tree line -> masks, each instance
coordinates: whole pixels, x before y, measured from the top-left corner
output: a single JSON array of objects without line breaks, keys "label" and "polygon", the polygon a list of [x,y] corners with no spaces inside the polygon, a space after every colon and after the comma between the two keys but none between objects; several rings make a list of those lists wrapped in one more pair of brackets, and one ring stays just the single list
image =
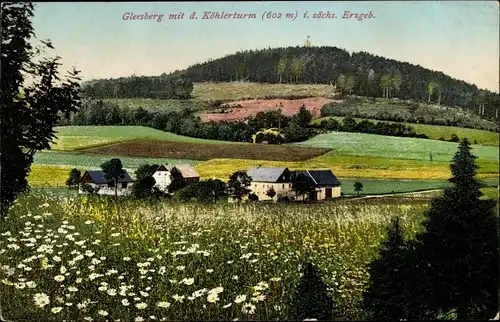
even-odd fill
[{"label": "tree line", "polygon": [[400,137],[429,138],[424,134],[417,134],[413,128],[402,123],[374,122],[366,119],[356,122],[355,118],[351,116],[347,116],[340,122],[332,118],[325,120],[323,120],[318,124],[313,125],[316,127],[325,129],[331,131],[356,132]]},{"label": "tree line", "polygon": [[313,135],[313,130],[308,128],[308,124],[312,119],[312,115],[305,106],[301,107],[295,116],[284,116],[280,109],[263,112],[259,112],[255,117],[249,117],[245,120],[234,122],[203,122],[188,109],[184,109],[180,111],[162,112],[151,112],[141,107],[137,108],[120,107],[114,103],[101,100],[87,100],[78,111],[65,120],[65,124],[78,125],[135,125],[151,127],[159,130],[196,138],[241,142],[253,142],[253,136],[263,129],[274,128],[278,129],[279,134],[259,134],[256,143],[266,141],[271,144],[279,144],[287,142],[294,142],[306,140]]},{"label": "tree line", "polygon": [[[397,122],[415,123],[424,124],[457,127],[470,128],[498,132],[498,127],[490,126],[485,126],[465,116],[458,116],[453,118],[443,117],[436,117],[435,115],[422,113],[416,115],[415,112],[420,106],[416,103],[410,103],[408,113],[401,113],[395,112],[389,113],[384,111],[376,114],[376,115],[356,109],[347,109],[340,103],[327,103],[322,107],[320,112],[322,117],[333,116],[343,117],[350,116],[360,118],[375,118],[379,120]],[[354,97],[353,101],[356,100]]]},{"label": "tree line", "polygon": [[177,77],[168,76],[164,73],[159,76],[139,76],[133,75],[129,77],[122,77],[115,79],[103,79],[90,81],[82,84],[82,93],[85,98],[94,99],[118,99],[129,98],[164,99],[189,99],[193,90],[193,81],[181,74]]}]

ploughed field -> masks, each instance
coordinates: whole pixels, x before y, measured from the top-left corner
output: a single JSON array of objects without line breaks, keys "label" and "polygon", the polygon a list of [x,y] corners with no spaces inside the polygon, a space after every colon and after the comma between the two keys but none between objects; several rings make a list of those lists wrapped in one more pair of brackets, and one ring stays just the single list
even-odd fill
[{"label": "ploughed field", "polygon": [[314,148],[293,146],[277,145],[249,144],[224,144],[222,145],[178,142],[139,139],[130,141],[82,150],[79,152],[92,154],[149,158],[170,158],[181,159],[208,160],[216,158],[221,158],[261,160],[300,161],[304,161],[327,153],[331,149],[325,148]]},{"label": "ploughed field", "polygon": [[255,117],[260,112],[269,111],[275,109],[281,109],[283,115],[291,116],[297,113],[303,104],[312,114],[314,118],[321,116],[321,108],[326,104],[334,101],[335,100],[323,97],[314,97],[316,98],[294,99],[270,99],[266,100],[262,99],[252,100],[237,101],[229,103],[227,108],[222,108],[215,111],[205,112],[201,112],[199,115],[202,121],[237,121],[245,119],[250,116]]}]

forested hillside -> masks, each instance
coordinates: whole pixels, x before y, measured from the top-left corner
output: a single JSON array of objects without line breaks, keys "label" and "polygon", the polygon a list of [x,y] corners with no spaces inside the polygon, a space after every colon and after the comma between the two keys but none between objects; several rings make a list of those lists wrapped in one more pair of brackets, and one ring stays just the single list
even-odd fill
[{"label": "forested hillside", "polygon": [[165,91],[171,91],[170,83],[177,82],[178,77],[196,82],[207,82],[246,81],[264,83],[308,83],[333,84],[341,93],[365,96],[394,98],[461,107],[491,120],[496,120],[499,106],[499,94],[479,89],[474,85],[451,77],[440,72],[427,69],[420,66],[385,58],[364,52],[350,53],[345,50],[334,47],[289,47],[254,51],[250,50],[226,56],[222,58],[191,66],[183,71],[178,71],[170,75],[165,74],[155,77],[135,77],[94,81],[93,86],[85,86],[93,98],[118,98],[137,97],[152,98],[171,97],[171,94],[160,94]]}]

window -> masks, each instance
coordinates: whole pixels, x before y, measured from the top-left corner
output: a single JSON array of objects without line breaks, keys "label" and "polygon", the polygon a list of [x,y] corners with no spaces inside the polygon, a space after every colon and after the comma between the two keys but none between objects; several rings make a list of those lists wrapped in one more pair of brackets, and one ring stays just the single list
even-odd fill
[{"label": "window", "polygon": [[284,185],[283,183],[282,188],[285,188],[285,184]]},{"label": "window", "polygon": [[121,188],[122,187],[123,188],[127,188],[127,182],[122,182]]},{"label": "window", "polygon": [[114,183],[112,182],[108,182],[107,185],[107,187],[114,187]]}]

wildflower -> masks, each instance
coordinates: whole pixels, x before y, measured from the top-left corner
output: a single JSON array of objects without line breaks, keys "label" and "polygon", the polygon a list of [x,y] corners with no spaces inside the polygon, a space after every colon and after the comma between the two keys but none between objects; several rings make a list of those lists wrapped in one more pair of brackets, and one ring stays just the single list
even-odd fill
[{"label": "wildflower", "polygon": [[62,275],[58,275],[54,277],[54,280],[58,282],[61,282],[66,278]]},{"label": "wildflower", "polygon": [[214,303],[219,300],[218,293],[209,293],[207,297],[207,301],[211,303]]},{"label": "wildflower", "polygon": [[85,256],[92,257],[94,254],[95,256],[95,253],[89,250],[88,249],[85,253]]},{"label": "wildflower", "polygon": [[146,297],[148,297],[150,295],[146,292],[140,291],[141,296]]},{"label": "wildflower", "polygon": [[145,309],[148,305],[145,303],[139,303],[135,305],[137,306],[136,307],[139,309]]},{"label": "wildflower", "polygon": [[253,314],[255,312],[256,306],[251,303],[245,303],[242,308],[242,312],[246,314]]},{"label": "wildflower", "polygon": [[110,288],[110,289],[107,290],[107,294],[111,296],[115,296],[117,293],[115,289]]},{"label": "wildflower", "polygon": [[62,309],[62,307],[55,307],[51,309],[51,312],[55,314],[60,312]]},{"label": "wildflower", "polygon": [[163,301],[162,302],[158,302],[157,305],[157,306],[162,308],[166,308],[170,307],[171,304],[169,302]]},{"label": "wildflower", "polygon": [[14,284],[15,288],[20,289],[24,289],[26,286],[27,285],[23,282],[18,282],[20,283],[16,283]]},{"label": "wildflower", "polygon": [[79,289],[73,286],[69,286],[71,287],[68,287],[68,291],[71,292],[77,292],[78,290]]},{"label": "wildflower", "polygon": [[144,320],[145,319],[140,316],[139,316],[137,317],[136,317],[134,321],[137,322],[143,322]]},{"label": "wildflower", "polygon": [[180,302],[182,303],[185,297],[186,296],[180,296],[177,294],[173,295],[172,297],[176,302]]},{"label": "wildflower", "polygon": [[277,282],[278,282],[282,279],[279,277],[274,277],[270,279],[270,281]]},{"label": "wildflower", "polygon": [[44,293],[36,293],[34,296],[35,305],[36,305],[39,307],[44,307],[44,306],[49,304],[50,302],[50,300],[48,296]]},{"label": "wildflower", "polygon": [[102,316],[107,316],[108,314],[108,312],[104,310],[100,310],[99,309],[98,314]]},{"label": "wildflower", "polygon": [[92,221],[90,220],[88,220],[84,223],[87,225],[92,224]]},{"label": "wildflower", "polygon": [[60,269],[60,273],[63,274],[67,272],[67,270],[65,266],[61,266]]},{"label": "wildflower", "polygon": [[64,304],[67,306],[71,306],[74,304],[69,302]]},{"label": "wildflower", "polygon": [[231,303],[224,305],[223,308],[228,308],[233,304]]},{"label": "wildflower", "polygon": [[120,235],[120,233],[114,233],[109,236],[113,237],[116,237]]},{"label": "wildflower", "polygon": [[28,281],[27,283],[26,281],[26,286],[29,288],[34,288],[36,287],[36,283],[32,281]]},{"label": "wildflower", "polygon": [[211,269],[207,269],[206,271],[207,273],[211,273],[215,270]]},{"label": "wildflower", "polygon": [[223,287],[218,287],[216,288],[215,288],[209,291],[208,293],[210,294],[212,293],[217,294],[223,292]]},{"label": "wildflower", "polygon": [[184,283],[186,285],[192,285],[194,282],[194,278],[187,278],[183,279],[180,283]]},{"label": "wildflower", "polygon": [[252,298],[251,300],[255,302],[264,301],[265,299],[265,295],[257,295],[257,296]]},{"label": "wildflower", "polygon": [[185,269],[185,266],[177,266],[176,269],[182,271]]},{"label": "wildflower", "polygon": [[232,278],[232,280],[238,280],[239,279],[238,275],[233,275]]},{"label": "wildflower", "polygon": [[317,321],[317,319],[313,318],[307,318],[302,321]]},{"label": "wildflower", "polygon": [[129,257],[125,257],[124,256],[123,261],[129,261],[132,259]]},{"label": "wildflower", "polygon": [[53,259],[54,261],[59,262],[61,261],[61,258],[58,256],[54,256]]},{"label": "wildflower", "polygon": [[100,286],[98,289],[98,290],[103,292],[107,290],[107,286]]},{"label": "wildflower", "polygon": [[123,304],[121,305],[128,306],[130,304],[128,300],[129,299],[122,299],[121,303]]},{"label": "wildflower", "polygon": [[80,283],[82,282],[82,278],[78,278],[74,281],[79,284]]},{"label": "wildflower", "polygon": [[241,303],[245,301],[246,299],[246,295],[238,295],[235,300],[234,302],[237,303]]}]

